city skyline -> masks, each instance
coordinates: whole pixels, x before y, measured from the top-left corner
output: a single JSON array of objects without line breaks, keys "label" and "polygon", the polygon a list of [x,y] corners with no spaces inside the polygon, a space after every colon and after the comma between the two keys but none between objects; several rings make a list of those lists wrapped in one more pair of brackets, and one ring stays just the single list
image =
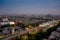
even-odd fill
[{"label": "city skyline", "polygon": [[60,15],[60,0],[0,0],[0,15],[3,14],[1,15],[6,14],[4,15],[9,14],[7,15],[11,14],[14,15],[27,14],[47,14]]}]

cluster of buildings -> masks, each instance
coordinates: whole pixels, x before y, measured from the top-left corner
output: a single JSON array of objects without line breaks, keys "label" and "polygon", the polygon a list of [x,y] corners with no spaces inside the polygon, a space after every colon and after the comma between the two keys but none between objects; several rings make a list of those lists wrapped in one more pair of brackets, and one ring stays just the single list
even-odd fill
[{"label": "cluster of buildings", "polygon": [[[0,35],[7,34],[5,33],[10,33],[14,30],[10,28],[7,28],[12,26],[10,25],[15,25],[15,22],[10,20],[9,21],[7,17],[2,17],[0,20]],[[11,30],[12,30],[12,31],[11,32]]]},{"label": "cluster of buildings", "polygon": [[7,19],[9,18],[5,17],[0,20],[0,25],[5,25],[7,24],[12,25],[16,23]]},{"label": "cluster of buildings", "polygon": [[53,40],[52,39],[56,40],[60,40],[60,27],[58,27],[57,30],[53,31],[49,37],[49,40]]}]

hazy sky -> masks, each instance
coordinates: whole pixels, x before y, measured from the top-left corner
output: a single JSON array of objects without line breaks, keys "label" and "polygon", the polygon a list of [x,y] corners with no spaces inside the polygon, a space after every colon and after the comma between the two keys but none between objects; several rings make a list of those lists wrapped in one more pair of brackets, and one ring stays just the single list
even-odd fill
[{"label": "hazy sky", "polygon": [[16,15],[25,14],[60,14],[60,0],[0,0],[0,14],[16,14],[14,15],[18,14]]}]

